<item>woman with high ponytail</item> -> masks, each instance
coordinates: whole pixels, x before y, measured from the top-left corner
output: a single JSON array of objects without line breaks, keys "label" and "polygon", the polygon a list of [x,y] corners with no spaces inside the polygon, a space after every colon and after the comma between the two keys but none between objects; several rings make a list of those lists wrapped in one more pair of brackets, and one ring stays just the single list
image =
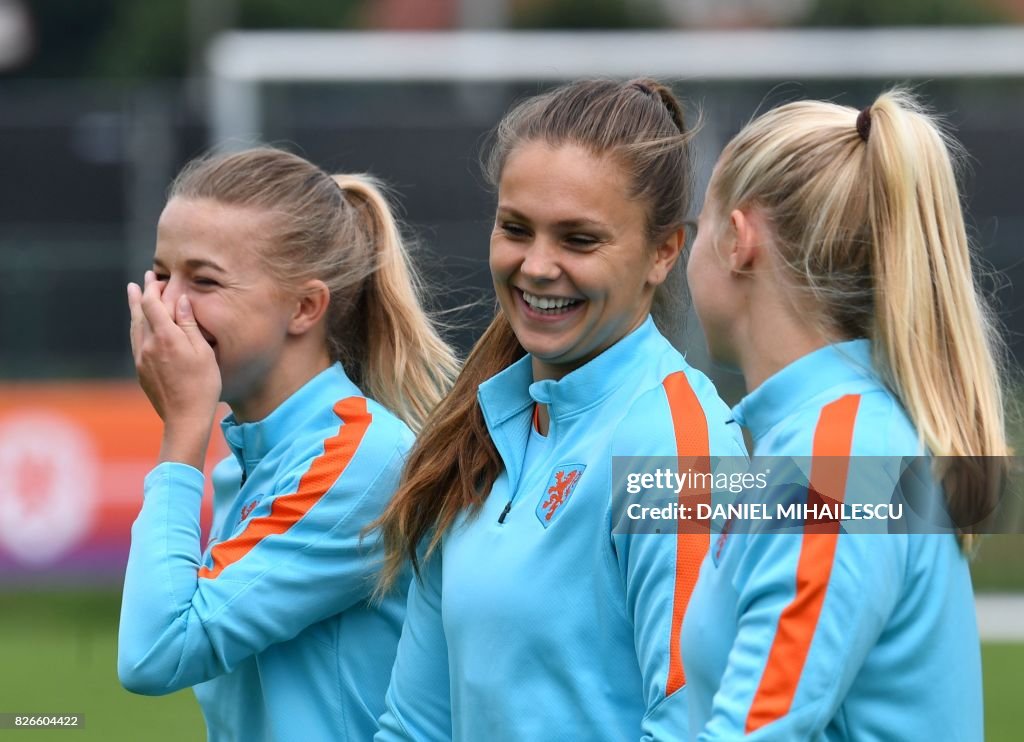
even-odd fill
[{"label": "woman with high ponytail", "polygon": [[[357,175],[331,176],[300,157],[276,149],[262,148],[194,160],[175,179],[159,222],[153,266],[142,286],[128,284],[132,349],[140,383],[165,425],[159,463],[145,478],[142,510],[134,525],[122,603],[118,664],[120,680],[130,691],[157,696],[193,685],[205,716],[209,740],[368,740],[375,732],[402,623],[408,579],[397,575],[390,594],[371,601],[382,552],[378,538],[364,538],[365,527],[380,515],[394,493],[413,436],[448,389],[457,369],[454,357],[419,302],[417,280],[386,197],[372,177]],[[231,454],[211,471],[215,517],[205,548],[200,540],[199,510],[205,484],[203,466],[218,400],[231,408],[221,427]]]},{"label": "woman with high ponytail", "polygon": [[[799,522],[799,534],[766,532],[764,527],[721,537],[713,559],[706,560],[683,628],[683,655],[690,674],[691,731],[695,740],[732,739],[749,733],[763,739],[982,739],[982,707],[979,644],[967,558],[977,524],[992,510],[1007,455],[1000,376],[1002,344],[974,280],[955,171],[958,148],[909,93],[895,89],[861,110],[818,101],[792,102],[753,120],[727,145],[712,174],[687,275],[713,358],[742,370],[749,393],[732,412],[754,439],[754,463],[780,456],[810,462],[809,484],[794,502],[809,508],[834,507],[826,522]],[[859,533],[856,522],[842,520],[842,503],[888,502],[891,496],[929,514],[915,524],[902,510],[890,533]]]},{"label": "woman with high ponytail", "polygon": [[584,80],[526,99],[508,113],[497,127],[484,167],[498,195],[490,248],[490,268],[500,310],[472,351],[458,379],[416,441],[399,491],[379,521],[386,549],[382,590],[412,561],[417,573],[377,740],[568,740],[683,739],[686,735],[685,676],[678,645],[679,629],[701,557],[709,548],[709,534],[680,534],[674,526],[641,533],[625,528],[614,515],[626,494],[612,476],[612,456],[678,456],[706,463],[709,456],[744,456],[742,441],[712,385],[665,338],[679,315],[681,295],[674,292],[689,205],[691,131],[671,90],[655,81]]}]

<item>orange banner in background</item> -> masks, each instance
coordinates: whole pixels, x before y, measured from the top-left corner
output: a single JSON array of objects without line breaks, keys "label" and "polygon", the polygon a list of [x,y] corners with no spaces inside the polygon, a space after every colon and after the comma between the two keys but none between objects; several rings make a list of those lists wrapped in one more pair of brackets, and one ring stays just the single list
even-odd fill
[{"label": "orange banner in background", "polygon": [[[136,383],[125,381],[104,382],[32,383],[0,383],[0,580],[24,580],[38,574],[69,573],[101,579],[120,575],[127,557],[131,526],[141,506],[143,478],[157,461],[163,424]],[[227,453],[219,428],[215,425],[205,471]],[[209,520],[210,486],[208,478],[203,517],[204,530]]]}]

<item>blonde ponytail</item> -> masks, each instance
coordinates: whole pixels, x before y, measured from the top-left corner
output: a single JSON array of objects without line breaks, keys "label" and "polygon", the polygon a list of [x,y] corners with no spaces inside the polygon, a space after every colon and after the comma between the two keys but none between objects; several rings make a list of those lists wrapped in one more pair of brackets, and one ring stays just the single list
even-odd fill
[{"label": "blonde ponytail", "polygon": [[908,92],[897,90],[884,93],[864,112],[826,102],[806,101],[785,105],[752,121],[728,144],[717,165],[708,191],[720,215],[752,204],[763,210],[773,226],[776,247],[797,301],[831,338],[870,337],[878,367],[904,406],[928,450],[938,458],[937,465],[954,523],[963,524],[962,545],[971,548],[971,527],[992,511],[1004,473],[1007,453],[1001,374],[1004,345],[975,284],[954,169],[954,146]]},{"label": "blonde ponytail", "polygon": [[[433,323],[420,304],[421,283],[410,263],[400,230],[378,181],[367,175],[333,175],[333,179],[356,207],[364,224],[364,232],[375,251],[375,267],[364,287],[360,311],[352,315],[353,321],[360,324],[352,340],[363,353],[357,360],[364,391],[393,411],[416,431],[422,427],[431,411],[445,395],[458,371],[458,363],[451,349],[438,334]],[[342,330],[338,339],[343,343],[352,335]]]},{"label": "blonde ponytail", "polygon": [[[957,481],[960,491],[947,491],[953,517],[971,523],[991,510],[994,487],[971,485],[975,478],[959,476],[958,468],[971,465],[974,457],[1005,457],[1008,453],[999,362],[1003,348],[992,316],[983,303],[972,276],[970,255],[950,149],[955,149],[911,96],[900,90],[884,94],[870,107],[871,129],[867,142],[867,170],[871,186],[868,207],[872,238],[875,294],[875,329],[873,335],[893,385],[930,452],[945,458],[943,475],[949,484]],[[965,533],[965,546],[970,547],[971,534]]]}]

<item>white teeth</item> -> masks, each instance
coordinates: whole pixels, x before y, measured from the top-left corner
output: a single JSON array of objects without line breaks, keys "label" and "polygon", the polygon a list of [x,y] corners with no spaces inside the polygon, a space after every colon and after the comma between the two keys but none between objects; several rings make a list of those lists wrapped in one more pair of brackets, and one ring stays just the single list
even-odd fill
[{"label": "white teeth", "polygon": [[556,310],[568,307],[578,302],[580,300],[558,297],[541,297],[522,291],[524,299],[532,308],[546,310]]}]

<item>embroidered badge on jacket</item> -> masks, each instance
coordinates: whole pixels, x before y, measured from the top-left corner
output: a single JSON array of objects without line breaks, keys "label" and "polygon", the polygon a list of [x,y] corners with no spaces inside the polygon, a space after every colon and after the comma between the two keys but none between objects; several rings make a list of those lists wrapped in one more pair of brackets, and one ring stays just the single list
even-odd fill
[{"label": "embroidered badge on jacket", "polygon": [[565,506],[577,485],[586,467],[582,464],[564,464],[555,468],[535,511],[540,522],[547,528],[556,516]]},{"label": "embroidered badge on jacket", "polygon": [[242,507],[239,517],[238,523],[245,521],[260,502],[261,496],[258,497]]},{"label": "embroidered badge on jacket", "polygon": [[730,517],[724,524],[720,533],[717,538],[711,551],[713,565],[718,568],[724,548],[732,526],[732,520]]}]

